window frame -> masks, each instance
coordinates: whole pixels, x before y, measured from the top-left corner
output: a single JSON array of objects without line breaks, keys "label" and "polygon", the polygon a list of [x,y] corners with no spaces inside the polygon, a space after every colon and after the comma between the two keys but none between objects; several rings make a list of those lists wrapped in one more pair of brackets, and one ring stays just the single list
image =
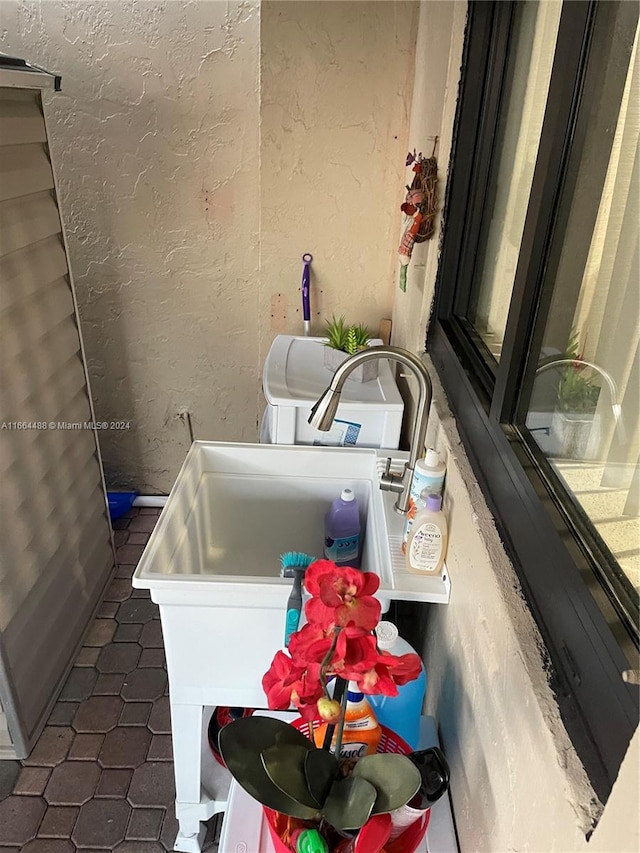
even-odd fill
[{"label": "window frame", "polygon": [[605,558],[588,524],[581,524],[568,509],[560,484],[539,464],[540,458],[514,421],[517,415],[518,392],[525,375],[541,304],[541,285],[575,134],[581,101],[589,96],[588,54],[597,27],[618,9],[618,2],[599,3],[595,0],[573,0],[563,6],[545,114],[500,361],[492,370],[458,309],[470,298],[478,249],[484,191],[489,176],[515,2],[470,1],[459,94],[444,211],[444,233],[436,285],[435,307],[426,344],[457,420],[463,442],[547,648],[549,679],[557,698],[562,719],[599,798],[605,803],[638,720],[638,687],[625,683],[621,676],[636,648],[624,626],[624,613],[615,609],[605,589],[607,576],[594,570]]}]

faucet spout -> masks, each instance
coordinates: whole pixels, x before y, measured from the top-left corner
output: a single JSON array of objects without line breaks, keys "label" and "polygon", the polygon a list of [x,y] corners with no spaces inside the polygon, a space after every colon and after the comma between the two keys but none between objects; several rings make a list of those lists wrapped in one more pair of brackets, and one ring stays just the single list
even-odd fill
[{"label": "faucet spout", "polygon": [[334,420],[343,386],[351,372],[365,362],[382,358],[399,362],[411,370],[418,382],[419,395],[412,433],[409,459],[405,465],[403,475],[390,473],[391,458],[387,459],[387,467],[380,484],[380,489],[397,492],[399,496],[395,504],[396,511],[401,514],[406,514],[408,510],[411,484],[417,459],[424,450],[432,392],[432,383],[426,368],[418,357],[405,349],[389,346],[376,346],[360,351],[342,363],[335,373],[329,386],[312,408],[308,423],[319,430],[328,431]]}]

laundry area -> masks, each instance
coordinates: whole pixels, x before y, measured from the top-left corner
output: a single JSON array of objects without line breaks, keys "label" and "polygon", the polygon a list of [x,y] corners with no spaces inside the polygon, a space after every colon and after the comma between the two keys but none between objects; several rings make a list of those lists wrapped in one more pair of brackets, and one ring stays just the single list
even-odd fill
[{"label": "laundry area", "polygon": [[66,0],[0,0],[0,471],[0,853],[500,853],[626,853],[640,844],[638,694],[640,547],[637,269],[638,9],[630,3],[323,0],[217,0],[71,3]]}]

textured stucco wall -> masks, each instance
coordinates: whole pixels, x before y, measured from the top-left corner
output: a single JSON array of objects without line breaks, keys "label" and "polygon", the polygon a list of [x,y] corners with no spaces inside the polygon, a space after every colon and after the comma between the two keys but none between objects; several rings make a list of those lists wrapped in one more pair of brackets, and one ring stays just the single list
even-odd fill
[{"label": "textured stucco wall", "polygon": [[168,491],[189,445],[189,432],[178,416],[183,408],[190,411],[196,436],[226,440],[255,440],[258,397],[257,311],[259,140],[259,10],[256,2],[37,2],[3,2],[1,14],[4,47],[63,75],[63,92],[48,98],[51,136],[82,319],[97,418],[131,420],[130,431],[102,433],[101,441],[108,482],[154,492]]},{"label": "textured stucco wall", "polygon": [[325,320],[335,313],[355,322],[365,322],[377,331],[380,319],[391,316],[398,228],[412,84],[417,4],[411,2],[262,2],[262,286],[261,315],[271,320],[261,326],[262,350],[268,348],[273,332],[302,333],[299,290],[302,252],[313,253],[312,311],[313,331],[321,333]]},{"label": "textured stucco wall", "polygon": [[[453,585],[449,606],[403,605],[404,626],[415,646],[423,651],[428,674],[427,710],[439,719],[442,741],[451,765],[451,792],[462,853],[517,851],[574,853],[590,851],[624,853],[638,849],[638,772],[639,738],[636,734],[604,812],[590,842],[585,839],[593,818],[600,812],[587,779],[565,731],[546,677],[540,637],[467,458],[433,367],[434,401],[427,442],[439,449],[447,460],[445,508],[449,519],[449,547],[447,561]],[[444,192],[455,108],[466,11],[465,4],[432,2],[422,5],[416,51],[416,75],[409,145],[424,149],[427,135],[440,135],[439,151],[441,186]],[[438,256],[438,240],[417,247],[410,269],[407,294],[397,292],[394,307],[394,342],[421,353],[432,302]]]},{"label": "textured stucco wall", "polygon": [[302,251],[314,253],[313,304],[326,317],[334,311],[373,324],[391,313],[393,270],[412,78],[417,4],[410,2],[328,2],[276,3],[170,0],[0,0],[2,48],[63,74],[63,92],[47,98],[54,160],[56,164],[98,418],[131,420],[131,430],[100,435],[108,483],[154,493],[168,493],[189,445],[189,432],[180,412],[189,411],[196,438],[255,441],[262,404],[260,389],[262,363],[274,334],[301,330],[299,289]]},{"label": "textured stucco wall", "polygon": [[[541,639],[471,468],[437,378],[428,440],[447,460],[445,508],[449,522],[448,566],[453,586],[449,606],[412,607],[414,644],[422,649],[429,677],[427,711],[438,718],[442,742],[451,766],[451,791],[462,853],[529,851],[533,853],[629,853],[638,849],[639,741],[637,732],[603,813],[562,724],[555,700],[547,681]],[[597,817],[602,819],[590,842],[586,837]],[[626,812],[629,819],[621,823],[618,817]]]}]

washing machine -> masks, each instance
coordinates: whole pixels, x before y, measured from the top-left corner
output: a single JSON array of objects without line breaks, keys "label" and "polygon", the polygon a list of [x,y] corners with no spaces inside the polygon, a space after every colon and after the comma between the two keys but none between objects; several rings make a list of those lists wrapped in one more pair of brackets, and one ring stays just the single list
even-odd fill
[{"label": "washing machine", "polygon": [[[263,389],[267,404],[262,421],[260,436],[261,443],[364,447],[398,449],[404,406],[392,370],[392,363],[385,359],[380,359],[378,377],[367,382],[359,382],[349,379],[345,382],[333,427],[329,432],[318,431],[308,424],[311,408],[331,381],[334,371],[324,366],[324,338],[283,335],[278,335],[273,342],[265,362],[263,374]],[[383,340],[373,339],[371,345],[381,345]]]}]

